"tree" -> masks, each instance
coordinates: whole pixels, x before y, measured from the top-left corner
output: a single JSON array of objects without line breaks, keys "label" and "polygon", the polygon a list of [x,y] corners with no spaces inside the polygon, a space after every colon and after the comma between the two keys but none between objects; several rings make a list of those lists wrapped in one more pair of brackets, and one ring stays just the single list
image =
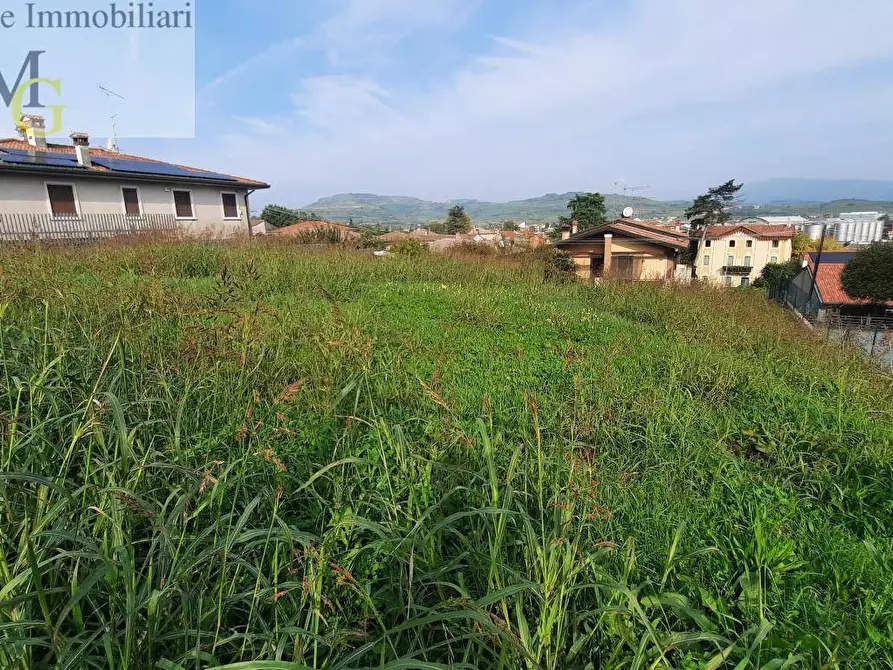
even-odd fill
[{"label": "tree", "polygon": [[[799,257],[805,253],[818,251],[820,245],[820,241],[812,240],[805,232],[797,232],[793,240],[793,253],[795,257]],[[838,251],[844,249],[845,245],[826,235],[823,246],[823,251]]]},{"label": "tree", "polygon": [[508,220],[502,223],[501,229],[504,231],[520,231],[520,226],[516,222]]},{"label": "tree", "polygon": [[[689,221],[692,233],[702,233],[701,237],[705,236],[707,227],[711,225],[721,225],[730,220],[729,208],[735,201],[738,193],[744,184],[736,184],[733,179],[721,185],[708,189],[707,193],[696,198],[692,206],[686,210],[685,215]],[[695,261],[697,257],[699,242],[697,236],[693,235],[689,249],[681,258],[682,262],[691,265],[692,280],[697,278],[697,269]]]},{"label": "tree", "polygon": [[685,213],[686,218],[690,221],[693,230],[699,230],[710,225],[722,225],[731,219],[728,209],[736,202],[737,195],[744,184],[738,184],[732,179],[722,185],[710,188],[706,194],[699,196]]},{"label": "tree", "polygon": [[841,283],[844,290],[851,298],[859,300],[867,300],[873,303],[878,304],[893,301],[893,244],[885,243],[876,243],[858,253],[845,267],[841,277]]},{"label": "tree", "polygon": [[[571,213],[571,219],[577,223],[578,231],[582,231],[607,223],[607,210],[604,196],[598,193],[581,193],[574,196],[574,198],[568,203],[567,208]],[[567,220],[562,217],[561,223]]]},{"label": "tree", "polygon": [[785,263],[770,263],[765,265],[761,275],[753,285],[757,288],[765,286],[774,292],[782,289],[798,275],[802,268],[800,263],[797,259],[793,259]]},{"label": "tree", "polygon": [[267,223],[278,228],[289,226],[305,220],[314,220],[318,217],[312,212],[308,213],[300,210],[291,209],[280,205],[270,204],[265,207],[260,217]]},{"label": "tree", "polygon": [[438,234],[442,234],[446,232],[446,223],[442,222],[434,222],[426,226],[427,230],[432,233]]},{"label": "tree", "polygon": [[445,232],[451,235],[463,233],[468,233],[471,229],[471,219],[463,206],[456,205],[449,210],[447,218],[445,222]]}]

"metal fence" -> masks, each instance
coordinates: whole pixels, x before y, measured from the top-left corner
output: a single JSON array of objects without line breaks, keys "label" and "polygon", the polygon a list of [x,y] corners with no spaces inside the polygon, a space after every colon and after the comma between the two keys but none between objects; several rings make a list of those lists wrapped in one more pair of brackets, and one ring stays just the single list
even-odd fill
[{"label": "metal fence", "polygon": [[843,315],[831,312],[818,313],[818,302],[810,297],[806,290],[792,282],[785,285],[771,288],[769,292],[770,298],[797,312],[812,325],[816,333],[831,342],[844,346],[855,346],[861,348],[873,360],[893,372],[893,315],[882,316],[860,315]]},{"label": "metal fence", "polygon": [[893,317],[859,317],[830,314],[821,316],[812,315],[804,317],[812,324],[816,332],[828,340],[843,346],[857,346],[864,350],[869,357],[893,373]]},{"label": "metal fence", "polygon": [[66,244],[88,243],[115,238],[139,235],[148,235],[169,238],[176,237],[178,230],[177,222],[172,214],[150,214],[138,216],[128,216],[121,214],[90,214],[73,217],[59,217],[48,214],[0,214],[0,243],[11,244],[27,244],[39,242]]}]

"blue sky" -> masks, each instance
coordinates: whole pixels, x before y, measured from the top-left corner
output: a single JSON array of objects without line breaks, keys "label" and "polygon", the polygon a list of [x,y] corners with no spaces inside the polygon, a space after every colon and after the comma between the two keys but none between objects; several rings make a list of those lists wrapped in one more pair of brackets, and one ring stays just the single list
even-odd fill
[{"label": "blue sky", "polygon": [[267,180],[275,188],[258,199],[299,206],[338,192],[369,192],[443,200],[463,198],[505,200],[573,190],[613,190],[616,179],[647,187],[650,197],[687,197],[732,177],[745,181],[781,177],[885,179],[893,175],[893,39],[893,3],[888,0],[750,0],[738,3],[701,0],[200,0],[197,9],[197,139],[126,141],[123,149]]}]

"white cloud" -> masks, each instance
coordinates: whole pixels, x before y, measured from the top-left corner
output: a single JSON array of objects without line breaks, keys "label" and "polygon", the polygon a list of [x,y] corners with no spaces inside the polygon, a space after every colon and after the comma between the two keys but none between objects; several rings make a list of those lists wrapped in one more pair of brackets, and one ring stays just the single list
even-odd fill
[{"label": "white cloud", "polygon": [[[421,83],[416,89],[387,90],[372,76],[324,76],[305,79],[294,96],[290,121],[275,148],[255,141],[249,133],[227,137],[224,155],[240,159],[232,169],[268,180],[276,186],[275,198],[297,204],[339,191],[370,191],[433,197],[526,197],[552,190],[609,188],[617,174],[651,181],[655,195],[692,191],[716,178],[785,176],[760,172],[764,139],[790,134],[792,144],[772,144],[771,170],[805,174],[813,167],[815,138],[828,136],[825,145],[846,152],[839,133],[852,131],[862,111],[843,97],[814,85],[793,95],[785,89],[793,83],[893,58],[886,27],[893,24],[893,4],[886,0],[841,3],[836,0],[753,0],[735,5],[707,0],[637,1],[632,15],[608,25],[567,24],[550,27],[549,32],[498,37],[491,52],[468,56],[465,66],[444,80]],[[334,54],[356,42],[365,27],[376,25],[375,35],[402,35],[430,21],[444,21],[462,2],[439,0],[413,14],[412,7],[430,4],[394,0],[353,0],[321,30]],[[875,91],[876,108],[893,105],[893,90]],[[892,130],[876,138],[879,148],[893,144]],[[852,156],[837,156],[845,164],[859,165]],[[801,120],[822,119],[820,127]],[[893,165],[874,162],[877,171]]]},{"label": "white cloud", "polygon": [[415,30],[448,24],[459,25],[480,5],[480,0],[346,0],[341,10],[320,26],[315,36],[333,63],[338,63],[359,57],[366,59],[384,56],[387,48],[394,45]]}]

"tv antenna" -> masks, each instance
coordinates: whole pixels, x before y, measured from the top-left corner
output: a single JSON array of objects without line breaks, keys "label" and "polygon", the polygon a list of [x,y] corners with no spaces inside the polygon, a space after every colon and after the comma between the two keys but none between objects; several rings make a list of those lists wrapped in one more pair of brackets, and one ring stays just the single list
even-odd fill
[{"label": "tv antenna", "polygon": [[[624,186],[624,195],[628,198],[635,197],[635,193],[649,189],[649,186]],[[623,214],[624,218],[632,218],[636,213],[634,207],[629,206],[624,209]]]},{"label": "tv antenna", "polygon": [[111,110],[111,134],[108,141],[108,150],[119,153],[120,149],[117,136],[117,121],[118,115],[115,110],[115,102],[112,98],[117,98],[122,101],[126,100],[123,96],[113,91],[102,85],[98,85],[99,90],[105,95],[109,103]]}]

